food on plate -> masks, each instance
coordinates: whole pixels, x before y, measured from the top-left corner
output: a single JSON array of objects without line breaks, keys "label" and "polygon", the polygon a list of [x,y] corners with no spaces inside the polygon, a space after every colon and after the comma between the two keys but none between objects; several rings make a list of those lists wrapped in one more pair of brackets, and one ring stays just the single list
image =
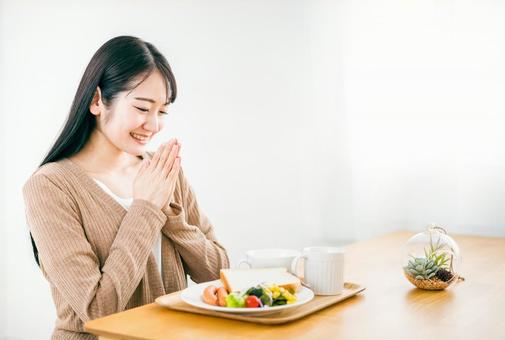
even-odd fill
[{"label": "food on plate", "polygon": [[204,290],[202,296],[204,302],[211,305],[232,308],[259,308],[269,306],[275,306],[291,304],[297,301],[296,293],[301,287],[300,280],[296,277],[288,273],[285,268],[267,268],[263,269],[243,269],[231,270],[229,269],[221,270],[221,281],[224,287],[218,287],[214,285],[207,286]]},{"label": "food on plate", "polygon": [[226,298],[226,307],[238,308],[242,308],[245,307],[245,299],[243,295],[238,292],[231,292]]},{"label": "food on plate", "polygon": [[274,284],[280,287],[297,292],[301,287],[301,283],[299,278],[287,272],[286,268],[280,267],[278,268],[239,269],[221,269],[220,276],[221,281],[228,292],[235,292],[254,287],[261,283]]},{"label": "food on plate", "polygon": [[226,305],[226,299],[228,295],[228,293],[224,287],[221,287],[217,288],[217,290],[218,306],[225,307]]},{"label": "food on plate", "polygon": [[214,285],[210,285],[205,288],[202,295],[204,302],[211,305],[216,305],[217,307],[218,303],[217,289]]},{"label": "food on plate", "polygon": [[275,306],[279,305],[290,304],[296,302],[296,292],[290,288],[286,289],[277,285],[264,286],[260,285],[247,290],[256,296],[261,293],[260,299],[264,305]]},{"label": "food on plate", "polygon": [[263,306],[261,301],[257,296],[253,295],[249,295],[245,300],[245,304],[247,308],[255,308]]}]

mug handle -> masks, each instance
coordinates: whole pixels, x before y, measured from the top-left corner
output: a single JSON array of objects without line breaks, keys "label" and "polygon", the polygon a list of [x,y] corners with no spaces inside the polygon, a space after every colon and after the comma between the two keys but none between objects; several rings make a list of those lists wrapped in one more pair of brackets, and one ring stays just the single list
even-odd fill
[{"label": "mug handle", "polygon": [[302,279],[303,276],[298,272],[298,265],[300,261],[305,261],[307,260],[307,256],[305,255],[298,255],[292,260],[291,265],[291,273],[298,277],[303,285],[310,288],[310,286],[303,280]]},{"label": "mug handle", "polygon": [[240,269],[241,269],[241,265],[244,264],[248,265],[249,268],[248,269],[252,268],[252,266],[250,262],[245,259],[243,259],[238,263],[237,268]]}]

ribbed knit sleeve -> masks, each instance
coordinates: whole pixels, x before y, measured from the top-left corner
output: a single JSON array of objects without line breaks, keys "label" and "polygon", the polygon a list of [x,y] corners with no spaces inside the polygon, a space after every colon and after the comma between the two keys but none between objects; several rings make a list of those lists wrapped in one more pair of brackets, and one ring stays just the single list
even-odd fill
[{"label": "ribbed knit sleeve", "polygon": [[176,248],[182,257],[186,269],[192,280],[198,283],[218,279],[220,268],[229,268],[229,260],[226,249],[218,242],[214,233],[214,229],[209,220],[201,210],[197,202],[194,192],[188,183],[181,169],[179,179],[183,205],[172,202],[169,208],[162,209],[168,218],[165,225],[162,229],[163,233],[174,242]]},{"label": "ribbed knit sleeve", "polygon": [[[39,257],[44,274],[50,283],[54,286],[83,322],[124,310],[145,272],[147,260],[156,237],[167,220],[166,215],[152,203],[144,200],[134,200],[122,221],[112,245],[109,254],[102,267],[88,240],[82,225],[79,208],[75,200],[64,187],[44,174],[35,174],[24,184],[23,191],[28,225],[39,251]],[[95,223],[101,223],[99,219]]]}]

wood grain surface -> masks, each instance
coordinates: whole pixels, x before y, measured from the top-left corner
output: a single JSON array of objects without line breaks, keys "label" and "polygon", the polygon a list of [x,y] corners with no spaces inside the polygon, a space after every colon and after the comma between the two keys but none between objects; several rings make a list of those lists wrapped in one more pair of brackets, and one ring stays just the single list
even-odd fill
[{"label": "wood grain surface", "polygon": [[409,232],[394,232],[380,237],[346,246],[345,281],[358,283],[367,288],[364,292],[332,306],[293,322],[279,325],[264,325],[175,311],[151,304],[88,322],[85,329],[103,338],[120,339],[288,339],[505,339],[505,328],[502,320],[505,313],[505,238],[452,235],[460,247],[463,259],[460,273],[466,280],[445,291],[423,291],[412,286],[403,275],[401,265],[402,255],[400,249],[413,234]]}]

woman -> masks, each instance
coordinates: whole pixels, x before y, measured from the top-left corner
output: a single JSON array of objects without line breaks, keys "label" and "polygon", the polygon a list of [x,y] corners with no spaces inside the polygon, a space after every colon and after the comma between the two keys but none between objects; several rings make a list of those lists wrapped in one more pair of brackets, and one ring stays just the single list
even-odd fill
[{"label": "woman", "polygon": [[174,139],[162,145],[154,154],[145,150],[150,139],[163,128],[167,107],[176,97],[176,83],[168,62],[152,44],[131,36],[119,36],[105,43],[94,55],[85,71],[76,94],[66,123],[60,135],[40,166],[23,187],[27,219],[31,235],[35,258],[50,285],[58,316],[52,339],[95,339],[92,335],[85,332],[83,326],[86,321],[152,302],[158,296],[185,288],[187,273],[196,283],[219,278],[219,270],[229,266],[227,252],[216,240],[211,224],[199,208],[195,196],[180,167],[180,142]]}]

